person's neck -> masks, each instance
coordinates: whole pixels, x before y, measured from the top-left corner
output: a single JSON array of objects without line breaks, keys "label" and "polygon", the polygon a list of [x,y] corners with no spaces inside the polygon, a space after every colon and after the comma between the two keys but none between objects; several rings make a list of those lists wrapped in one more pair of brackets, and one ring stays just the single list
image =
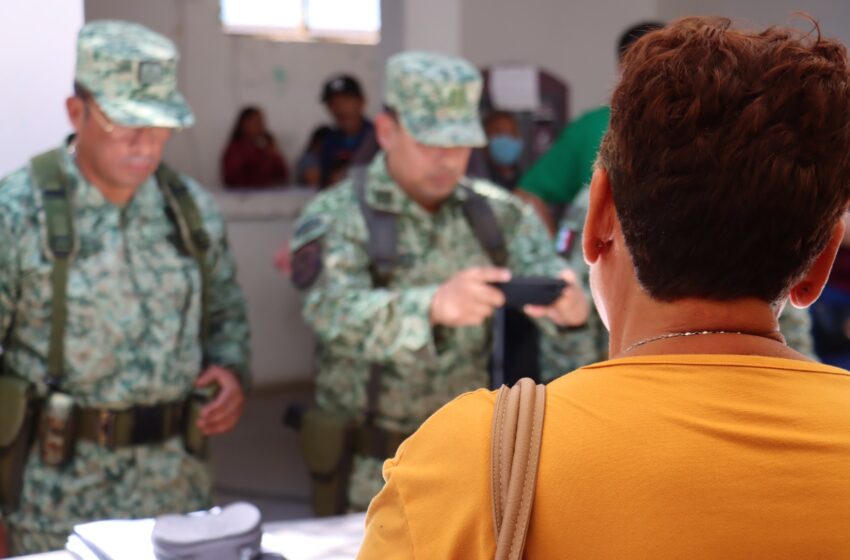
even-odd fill
[{"label": "person's neck", "polygon": [[362,116],[359,118],[349,126],[341,127],[340,128],[346,136],[354,136],[360,133],[363,128],[365,124],[365,120]]},{"label": "person's neck", "polygon": [[494,170],[498,176],[507,179],[513,179],[517,175],[518,171],[517,167],[514,165],[508,165],[500,164],[492,160],[491,159],[491,164]]},{"label": "person's neck", "polygon": [[130,202],[141,185],[131,188],[113,185],[102,179],[88,163],[85,158],[81,158],[78,153],[75,162],[82,176],[97,189],[98,189],[106,200],[112,204],[123,208]]},{"label": "person's neck", "polygon": [[426,198],[421,195],[418,190],[397,179],[401,175],[396,172],[391,158],[387,155],[386,160],[387,173],[403,192],[409,198],[429,214],[436,214],[440,209],[446,199],[437,200],[430,198]]},{"label": "person's neck", "polygon": [[[752,298],[729,301],[716,301],[697,299],[684,299],[669,303],[652,300],[646,293],[635,298],[638,304],[625,306],[617,310],[617,316],[610,318],[610,344],[609,349],[611,358],[666,354],[735,354],[762,355],[800,359],[805,358],[786,347],[779,330],[777,315],[772,305],[762,300]],[[683,336],[682,333],[706,333]]]}]

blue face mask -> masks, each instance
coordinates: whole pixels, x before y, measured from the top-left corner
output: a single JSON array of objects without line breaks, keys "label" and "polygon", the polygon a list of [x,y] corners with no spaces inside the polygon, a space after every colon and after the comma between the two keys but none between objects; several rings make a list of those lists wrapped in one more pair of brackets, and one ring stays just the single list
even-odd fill
[{"label": "blue face mask", "polygon": [[507,135],[496,135],[490,138],[488,149],[490,156],[496,163],[507,166],[516,164],[521,156],[523,148],[523,143],[520,139]]}]

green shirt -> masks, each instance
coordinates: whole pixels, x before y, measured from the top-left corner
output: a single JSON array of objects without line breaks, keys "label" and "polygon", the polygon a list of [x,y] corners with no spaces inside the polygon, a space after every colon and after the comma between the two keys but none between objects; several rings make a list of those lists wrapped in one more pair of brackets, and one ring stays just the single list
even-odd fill
[{"label": "green shirt", "polygon": [[570,203],[585,185],[589,184],[592,174],[592,169],[603,137],[608,127],[610,116],[610,107],[604,106],[585,113],[568,126],[561,134],[555,143],[522,178],[520,185],[522,189],[537,196],[546,202],[552,204]]}]

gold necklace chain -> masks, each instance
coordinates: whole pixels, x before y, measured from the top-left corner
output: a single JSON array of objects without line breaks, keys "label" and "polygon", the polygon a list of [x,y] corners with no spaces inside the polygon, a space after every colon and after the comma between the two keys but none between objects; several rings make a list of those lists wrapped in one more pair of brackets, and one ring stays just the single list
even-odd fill
[{"label": "gold necklace chain", "polygon": [[768,334],[739,331],[711,330],[704,330],[700,331],[695,331],[677,332],[660,335],[641,340],[628,346],[622,353],[626,353],[641,346],[657,341],[680,337],[687,337],[705,335],[711,335],[724,334],[753,336],[770,339],[785,345],[787,345],[780,332],[776,331]]}]

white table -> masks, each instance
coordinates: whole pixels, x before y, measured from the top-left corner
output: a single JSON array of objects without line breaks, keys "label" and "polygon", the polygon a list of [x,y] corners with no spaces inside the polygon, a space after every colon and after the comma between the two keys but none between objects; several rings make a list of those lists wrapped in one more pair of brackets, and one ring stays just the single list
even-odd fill
[{"label": "white table", "polygon": [[[355,558],[363,538],[365,519],[365,514],[359,513],[344,516],[268,523],[264,525],[263,547],[271,552],[277,552],[285,556],[287,560],[351,560]],[[28,560],[77,560],[74,555],[66,551],[53,552],[20,557]]]}]

